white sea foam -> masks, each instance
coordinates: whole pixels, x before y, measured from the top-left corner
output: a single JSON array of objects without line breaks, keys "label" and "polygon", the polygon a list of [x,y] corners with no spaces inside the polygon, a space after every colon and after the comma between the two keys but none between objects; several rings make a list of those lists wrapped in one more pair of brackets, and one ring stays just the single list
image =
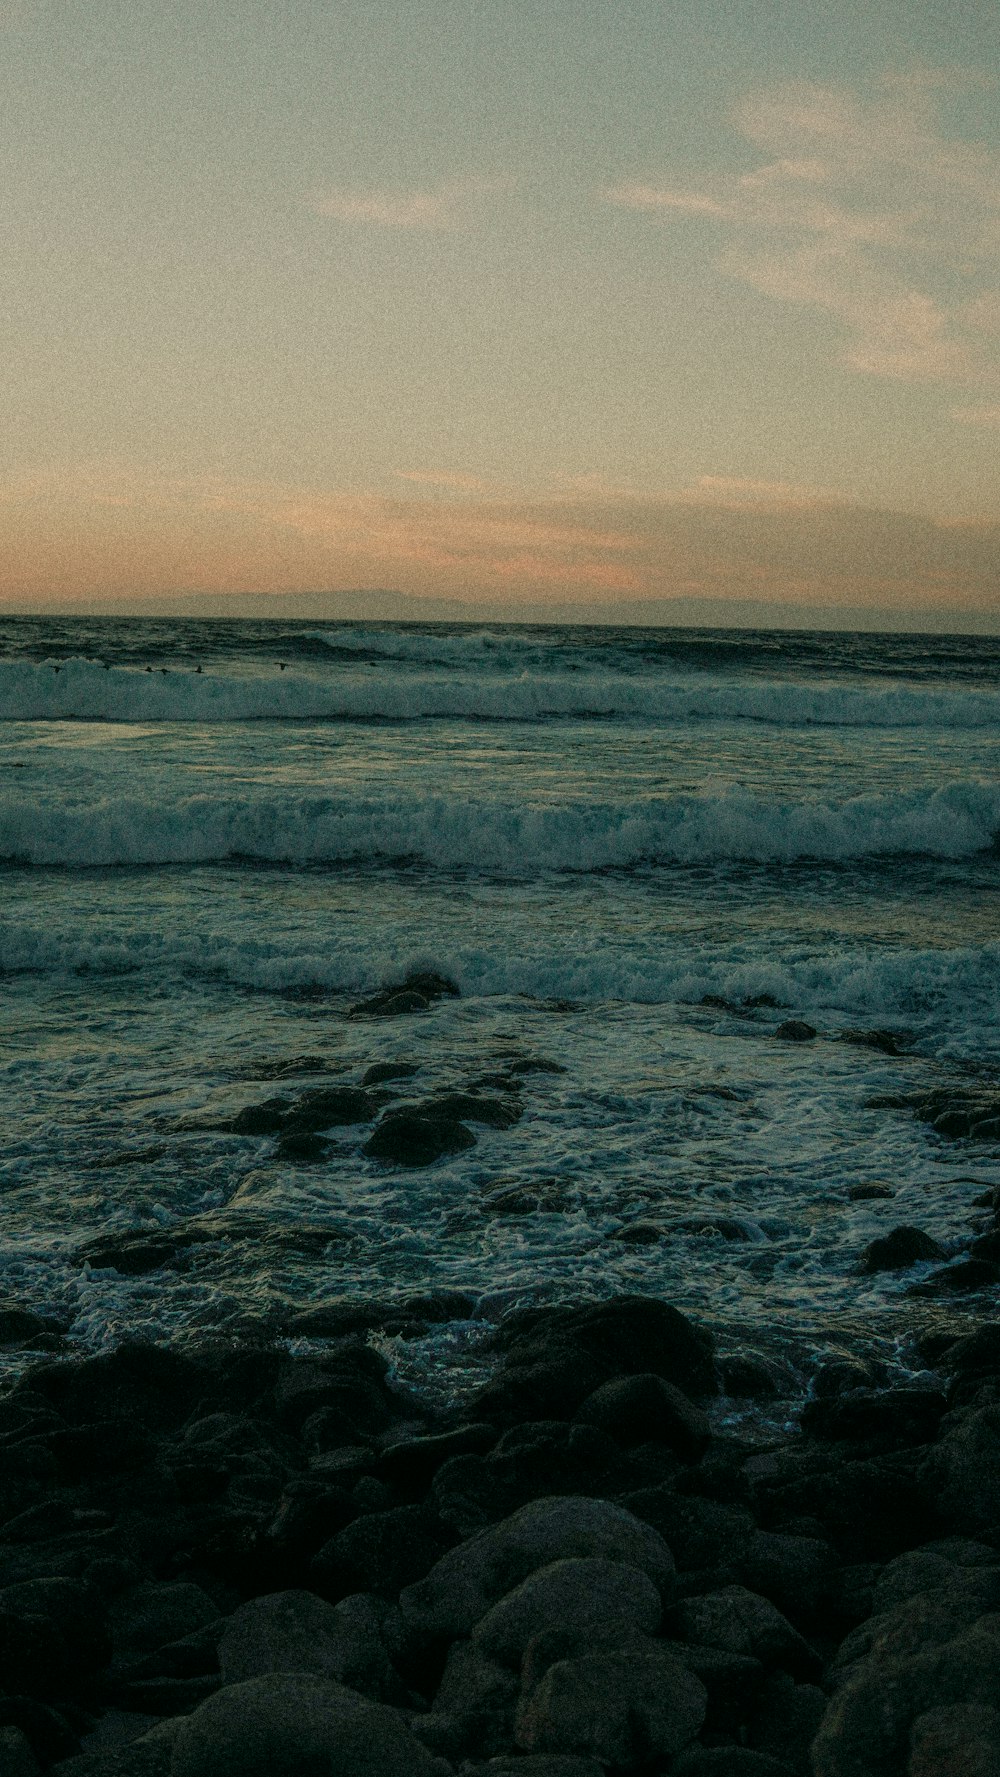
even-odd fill
[{"label": "white sea foam", "polygon": [[38,664],[21,660],[0,662],[0,720],[78,720],[120,722],[212,722],[460,719],[500,721],[595,717],[673,722],[748,721],[784,726],[1000,728],[1000,691],[950,686],[935,688],[899,681],[772,681],[644,672],[635,675],[606,672],[397,671],[392,666],[333,663],[314,672],[276,671],[244,676],[186,669],[147,671],[76,658]]},{"label": "white sea foam", "polygon": [[549,941],[519,952],[458,939],[445,950],[417,948],[400,930],[359,931],[321,937],[305,929],[277,940],[242,928],[198,935],[148,923],[125,925],[109,936],[91,921],[63,920],[57,930],[25,920],[0,922],[0,971],[100,979],[138,972],[158,981],[213,981],[266,992],[318,989],[357,996],[416,969],[437,969],[455,979],[465,996],[647,1005],[696,1004],[709,994],[737,1005],[759,995],[770,995],[780,1007],[808,1013],[837,1012],[857,1018],[930,1019],[937,1030],[951,1018],[971,1027],[995,1025],[1000,999],[1000,943],[942,949],[860,945],[819,948],[723,944],[693,950],[686,944],[648,943],[618,948],[582,937],[558,949]]},{"label": "white sea foam", "polygon": [[742,789],[615,804],[526,805],[445,797],[358,799],[347,796],[200,795],[169,802],[122,796],[89,802],[9,795],[0,799],[0,859],[41,866],[84,867],[208,863],[237,858],[267,863],[373,863],[405,859],[436,869],[523,878],[551,872],[633,868],[643,864],[688,864],[733,860],[774,864],[808,858],[834,862],[912,854],[948,859],[968,858],[995,845],[1000,827],[1000,785],[966,780],[931,791],[863,795],[843,802],[770,800]]}]

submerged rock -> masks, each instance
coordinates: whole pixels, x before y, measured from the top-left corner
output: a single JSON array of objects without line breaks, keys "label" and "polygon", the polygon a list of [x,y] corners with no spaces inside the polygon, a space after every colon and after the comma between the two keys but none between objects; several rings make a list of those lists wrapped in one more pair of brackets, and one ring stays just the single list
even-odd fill
[{"label": "submerged rock", "polygon": [[385,1113],[361,1151],[368,1157],[410,1167],[422,1167],[476,1145],[475,1135],[457,1118],[422,1109],[404,1109]]},{"label": "submerged rock", "polygon": [[871,1242],[863,1249],[858,1262],[858,1269],[863,1274],[873,1274],[881,1271],[905,1269],[916,1263],[946,1257],[944,1248],[926,1232],[910,1225],[902,1225]]}]

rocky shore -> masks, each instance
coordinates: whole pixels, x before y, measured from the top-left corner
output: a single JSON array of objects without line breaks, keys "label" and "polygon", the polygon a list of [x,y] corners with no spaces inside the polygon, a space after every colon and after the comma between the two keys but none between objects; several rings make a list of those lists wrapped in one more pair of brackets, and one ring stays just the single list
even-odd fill
[{"label": "rocky shore", "polygon": [[[330,1303],[318,1355],[293,1356],[284,1345],[212,1343],[184,1352],[132,1343],[96,1357],[36,1361],[0,1401],[0,1774],[10,1777],[310,1777],[601,1777],[602,1773],[712,1777],[980,1777],[1000,1773],[1000,1327],[986,1323],[923,1354],[938,1382],[880,1393],[846,1366],[820,1377],[799,1429],[769,1441],[713,1430],[707,1409],[720,1384],[711,1334],[659,1300],[639,1296],[511,1313],[495,1331],[495,1371],[460,1417],[431,1413],[388,1383],[386,1362],[366,1337],[380,1313],[370,1302]],[[423,1325],[460,1305],[424,1297],[393,1305],[397,1325]]]}]

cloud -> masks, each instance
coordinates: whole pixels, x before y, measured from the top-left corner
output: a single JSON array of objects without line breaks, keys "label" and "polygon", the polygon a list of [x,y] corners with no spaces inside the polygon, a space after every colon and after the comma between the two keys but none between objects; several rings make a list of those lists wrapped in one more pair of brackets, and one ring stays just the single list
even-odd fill
[{"label": "cloud", "polygon": [[629,181],[604,189],[604,200],[660,217],[697,216],[721,225],[726,235],[720,264],[730,276],[773,298],[819,310],[836,322],[841,339],[838,362],[854,372],[900,380],[949,383],[985,394],[1000,388],[1000,363],[995,343],[1000,336],[1000,154],[986,144],[945,132],[942,98],[980,80],[957,69],[887,76],[868,102],[854,93],[810,83],[787,83],[744,97],[733,114],[737,131],[766,158],[751,171],[718,171],[692,190]]},{"label": "cloud", "polygon": [[1000,524],[983,522],[942,523],[911,515],[866,510],[821,489],[740,477],[704,475],[685,488],[656,499],[603,490],[442,500],[419,490],[402,497],[237,480],[159,475],[101,465],[0,485],[5,519],[0,544],[0,599],[121,594],[140,598],[184,592],[277,592],[317,588],[395,588],[403,594],[504,603],[677,598],[760,599],[828,607],[938,608],[999,614]]},{"label": "cloud", "polygon": [[383,190],[349,190],[338,188],[313,193],[306,201],[317,214],[349,224],[372,225],[381,228],[411,230],[449,230],[458,226],[469,199],[506,188],[507,180],[470,178],[445,183],[431,189],[406,192]]}]

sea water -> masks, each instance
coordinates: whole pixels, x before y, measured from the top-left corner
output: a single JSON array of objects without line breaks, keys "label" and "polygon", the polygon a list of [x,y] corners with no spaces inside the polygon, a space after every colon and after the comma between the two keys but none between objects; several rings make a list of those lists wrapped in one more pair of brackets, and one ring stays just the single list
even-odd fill
[{"label": "sea water", "polygon": [[[946,1140],[910,1112],[870,1100],[999,1079],[1000,642],[979,638],[552,627],[22,618],[0,624],[0,971],[4,1138],[0,1178],[0,1291],[64,1322],[81,1351],[136,1335],[170,1342],[275,1325],[332,1297],[462,1288],[478,1300],[473,1321],[443,1322],[393,1353],[408,1380],[447,1391],[475,1372],[481,1334],[510,1303],[635,1291],[657,1295],[713,1326],[723,1348],[769,1353],[803,1378],[824,1354],[861,1352],[906,1372],[919,1331],[995,1315],[995,1292],[931,1302],[907,1292],[926,1270],[858,1275],[865,1243],[901,1223],[921,1226],[953,1254],[967,1246],[976,1198],[1000,1180],[1000,1144]],[[375,1061],[417,1068],[391,1089],[408,1102],[520,1068],[522,1117],[508,1130],[470,1124],[476,1145],[420,1170],[365,1158],[366,1126],[332,1129],[322,1159],[281,1158],[275,1139],[222,1128],[245,1106],[329,1083],[355,1084]],[[133,1276],[86,1257],[98,1236],[140,1229],[199,1233],[174,1261]],[[437,971],[460,990],[400,1018],[351,1014],[357,1001],[415,970]],[[845,1040],[844,1032],[894,1032],[898,1056]],[[797,1043],[775,1034],[790,1019],[817,1032]],[[861,1184],[888,1193],[855,1201]]]}]

